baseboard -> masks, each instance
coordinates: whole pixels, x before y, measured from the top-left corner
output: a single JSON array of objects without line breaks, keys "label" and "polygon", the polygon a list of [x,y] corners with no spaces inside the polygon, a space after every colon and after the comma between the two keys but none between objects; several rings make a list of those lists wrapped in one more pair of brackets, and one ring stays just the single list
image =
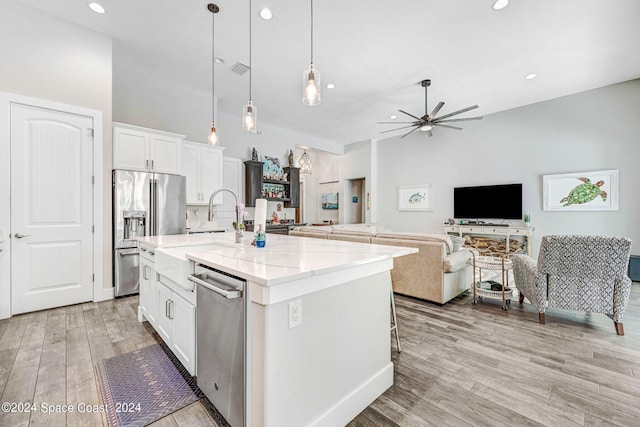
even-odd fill
[{"label": "baseboard", "polygon": [[389,362],[384,368],[343,398],[319,417],[309,424],[312,426],[322,426],[333,427],[341,425],[347,425],[354,417],[365,409],[389,388],[393,385],[393,363]]}]

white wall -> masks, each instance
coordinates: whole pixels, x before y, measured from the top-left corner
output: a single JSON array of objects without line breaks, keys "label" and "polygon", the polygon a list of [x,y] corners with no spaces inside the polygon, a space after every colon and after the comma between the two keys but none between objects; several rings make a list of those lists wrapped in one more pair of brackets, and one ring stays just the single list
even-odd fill
[{"label": "white wall", "polygon": [[[2,1],[2,11],[0,15],[0,51],[2,55],[2,65],[0,69],[0,91],[102,111],[103,151],[97,155],[102,157],[104,174],[103,185],[104,202],[103,215],[104,226],[102,231],[105,246],[111,248],[111,216],[110,209],[111,191],[110,178],[112,143],[111,132],[112,110],[112,39],[16,2]],[[9,138],[3,136],[0,140],[0,182],[6,192],[0,191],[3,195],[8,194],[9,176]],[[3,196],[0,205],[0,227],[9,232],[10,200]],[[111,287],[111,250],[105,250],[103,260],[105,287]],[[10,286],[7,280],[3,286]],[[9,262],[5,253],[4,261]]]},{"label": "white wall", "polygon": [[[362,202],[366,205],[366,194],[370,194],[370,198],[374,199],[375,188],[372,187],[372,178],[375,174],[376,166],[373,162],[372,151],[372,147],[376,147],[374,141],[369,140],[345,146],[345,151],[344,155],[340,156],[339,163],[340,180],[343,188],[347,189],[350,185],[347,180],[365,178],[365,198]],[[351,194],[343,190],[340,195],[342,207],[352,203]],[[365,215],[364,222],[369,223],[373,222],[371,212],[373,212],[365,207]],[[344,216],[344,210],[341,210],[341,222],[348,222]]]},{"label": "white wall", "polygon": [[[309,223],[317,223],[330,220],[335,223],[339,222],[339,210],[327,210],[321,209],[321,192],[334,191],[340,193],[339,180],[339,156],[328,152],[307,149],[306,151],[310,158],[312,163],[312,174],[308,176],[301,176],[301,181],[304,181],[304,204],[302,221]],[[299,159],[302,154],[305,150],[298,147],[295,152],[296,159]]]},{"label": "white wall", "polygon": [[[114,55],[113,113],[115,121],[187,135],[188,140],[206,142],[211,122],[211,92],[205,81],[201,86],[193,82],[189,85],[181,83],[178,79],[165,73],[161,65],[143,64],[136,61],[135,56],[121,46],[116,45]],[[290,149],[294,149],[296,145],[303,145],[339,154],[343,153],[343,146],[336,142],[270,125],[260,120],[260,110],[268,108],[268,100],[264,100],[262,105],[257,105],[259,113],[258,120],[259,135],[246,133],[242,128],[240,114],[246,99],[238,100],[237,116],[217,112],[217,122],[221,145],[225,147],[224,156],[240,158],[246,160],[251,159],[251,149],[255,146],[259,154],[281,158],[286,166],[286,158]]]},{"label": "white wall", "polygon": [[[398,138],[379,141],[378,158],[379,222],[396,231],[442,232],[443,222],[453,214],[453,187],[462,186],[523,183],[523,211],[530,212],[535,229],[532,249],[536,257],[542,234],[596,234],[629,236],[635,243],[632,253],[640,254],[640,224],[637,220],[640,204],[638,189],[640,182],[640,80],[635,80],[486,116],[483,121],[463,123],[463,131],[435,128],[432,139],[419,132],[402,140]],[[542,175],[550,174],[599,170],[618,169],[620,175],[619,212],[543,212],[542,207]],[[434,195],[432,212],[399,212],[396,207],[397,185],[432,183]]]}]

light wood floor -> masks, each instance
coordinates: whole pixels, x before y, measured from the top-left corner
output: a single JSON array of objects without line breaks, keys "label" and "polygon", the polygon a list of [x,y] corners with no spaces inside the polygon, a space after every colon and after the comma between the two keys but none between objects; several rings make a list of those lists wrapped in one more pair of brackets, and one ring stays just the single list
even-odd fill
[{"label": "light wood floor", "polygon": [[[392,352],[395,365],[395,384],[348,425],[352,427],[369,426],[524,425],[569,426],[613,425],[640,426],[640,284],[635,283],[625,317],[625,337],[617,337],[611,320],[604,315],[552,310],[547,311],[547,325],[539,325],[537,313],[527,304],[521,306],[514,300],[510,311],[504,313],[496,302],[489,301],[473,306],[469,295],[460,297],[442,307],[410,298],[396,297],[399,324],[403,353]],[[100,401],[93,365],[99,360],[154,344],[159,338],[136,320],[137,296],[99,303],[90,303],[16,316],[0,321],[0,402],[34,402],[39,409],[32,413],[0,413],[0,426],[108,426],[103,415],[94,413],[42,413],[41,403],[56,405],[84,403],[98,405]],[[200,401],[154,423],[154,427],[177,426],[217,426]]]}]

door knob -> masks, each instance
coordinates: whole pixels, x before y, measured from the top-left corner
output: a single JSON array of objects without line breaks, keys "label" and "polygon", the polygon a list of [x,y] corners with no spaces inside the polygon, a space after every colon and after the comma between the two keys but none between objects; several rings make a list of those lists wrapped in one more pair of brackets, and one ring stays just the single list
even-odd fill
[{"label": "door knob", "polygon": [[15,236],[16,238],[21,239],[26,237],[30,237],[32,235],[25,235],[20,233],[16,233]]}]

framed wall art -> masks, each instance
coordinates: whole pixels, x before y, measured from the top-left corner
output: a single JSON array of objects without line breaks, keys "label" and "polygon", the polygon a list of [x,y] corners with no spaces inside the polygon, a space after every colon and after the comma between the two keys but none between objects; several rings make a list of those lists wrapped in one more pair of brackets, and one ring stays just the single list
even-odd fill
[{"label": "framed wall art", "polygon": [[618,188],[618,170],[603,170],[601,171],[582,172],[548,175],[543,175],[543,211],[613,211],[618,210],[619,193]]},{"label": "framed wall art", "polygon": [[400,186],[398,188],[398,211],[433,211],[432,202],[432,188],[431,184],[418,184],[420,185]]},{"label": "framed wall art", "polygon": [[321,193],[321,205],[322,209],[328,209],[332,210],[334,209],[338,209],[338,193]]}]

